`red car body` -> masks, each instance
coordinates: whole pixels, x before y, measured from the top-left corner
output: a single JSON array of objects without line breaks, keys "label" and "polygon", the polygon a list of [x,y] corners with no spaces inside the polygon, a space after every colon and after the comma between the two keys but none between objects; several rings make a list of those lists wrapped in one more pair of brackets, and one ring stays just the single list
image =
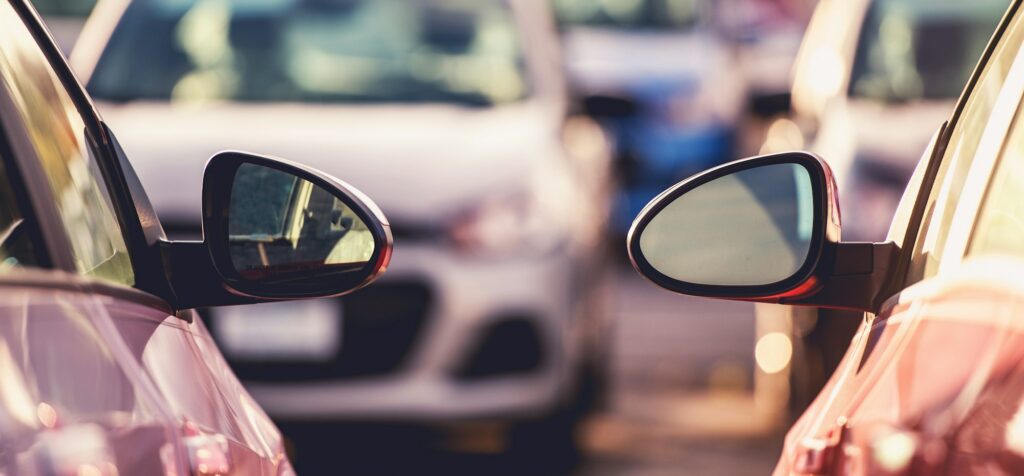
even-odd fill
[{"label": "red car body", "polygon": [[1024,301],[1024,260],[987,258],[969,262],[955,275],[922,282],[887,302],[883,311],[860,328],[837,372],[812,404],[792,428],[775,474],[1017,474],[1024,469],[1024,322],[1021,318]]},{"label": "red car body", "polygon": [[888,237],[907,255],[903,279],[875,313],[867,313],[838,370],[789,433],[775,474],[1020,474],[1024,469],[1024,319],[1024,256],[1021,252],[1024,236],[1013,205],[1020,199],[1017,172],[1024,156],[1020,146],[1024,130],[1018,117],[1024,91],[1024,61],[1020,55],[1023,24],[1020,1],[1013,1],[953,115],[928,148],[900,205]]}]

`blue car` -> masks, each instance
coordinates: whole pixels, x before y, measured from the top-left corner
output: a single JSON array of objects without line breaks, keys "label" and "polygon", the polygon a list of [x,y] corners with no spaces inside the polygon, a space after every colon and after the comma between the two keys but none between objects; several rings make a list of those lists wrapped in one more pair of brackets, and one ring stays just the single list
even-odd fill
[{"label": "blue car", "polygon": [[591,0],[555,0],[555,7],[564,31],[568,75],[577,95],[584,97],[587,111],[601,118],[615,139],[619,166],[618,177],[622,188],[612,220],[614,231],[624,233],[632,219],[652,197],[680,179],[733,158],[737,123],[745,105],[745,84],[729,42],[711,27],[711,2],[696,0],[645,0],[624,4]]}]

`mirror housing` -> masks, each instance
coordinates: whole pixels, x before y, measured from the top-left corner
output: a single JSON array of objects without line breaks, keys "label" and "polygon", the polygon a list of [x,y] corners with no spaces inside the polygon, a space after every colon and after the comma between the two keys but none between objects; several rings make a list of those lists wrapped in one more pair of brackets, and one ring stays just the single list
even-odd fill
[{"label": "mirror housing", "polygon": [[[681,182],[652,200],[634,221],[627,238],[629,255],[635,269],[655,284],[677,293],[714,298],[868,311],[877,311],[881,292],[893,268],[899,247],[892,243],[841,243],[841,226],[836,183],[828,164],[818,156],[803,152],[788,152],[739,160],[709,170]],[[783,274],[764,282],[712,278],[712,282],[687,282],[687,265],[712,267],[708,275],[730,275],[730,269],[715,269],[704,249],[695,254],[691,263],[685,256],[671,256],[672,266],[662,262],[666,255],[651,257],[651,242],[657,242],[661,246],[685,241],[693,236],[732,237],[732,243],[750,241],[743,257],[731,252],[710,254],[712,260],[721,258],[722,266],[731,266],[737,275],[751,274],[750,270],[738,268],[742,264],[757,260],[761,244],[748,234],[763,228],[763,224],[746,232],[731,218],[752,215],[739,209],[746,207],[763,214],[770,212],[771,205],[757,201],[757,194],[740,186],[742,192],[731,195],[728,208],[722,208],[722,219],[711,223],[695,220],[691,223],[702,227],[677,226],[673,229],[650,225],[658,220],[664,221],[665,211],[681,197],[707,197],[693,191],[719,179],[730,181],[740,177],[763,191],[773,191],[785,188],[785,183],[766,182],[770,177],[752,169],[782,165],[805,171],[810,187],[801,203],[792,203],[790,207],[803,208],[802,213],[811,213],[805,243],[799,250],[807,250],[803,261],[796,257],[791,271],[783,268]],[[705,211],[690,214],[697,217],[716,216],[715,212],[707,212],[705,203],[698,203]],[[752,183],[751,178],[764,175],[764,181]],[[706,231],[720,223],[721,229]],[[725,259],[733,259],[733,264],[724,264]],[[767,247],[778,250],[782,245]]]},{"label": "mirror housing", "polygon": [[[177,241],[160,243],[174,299],[172,306],[182,309],[343,295],[369,284],[384,272],[391,257],[393,240],[388,220],[372,201],[353,187],[329,175],[294,162],[236,151],[215,154],[207,164],[203,184],[203,240],[199,242]],[[359,235],[355,245],[360,247],[359,259],[336,260],[337,250],[353,245],[342,240],[353,231],[353,223],[358,223]],[[278,233],[246,231],[239,221],[245,212],[262,227],[268,223],[278,225]],[[241,172],[256,173],[259,180],[245,176]]]}]

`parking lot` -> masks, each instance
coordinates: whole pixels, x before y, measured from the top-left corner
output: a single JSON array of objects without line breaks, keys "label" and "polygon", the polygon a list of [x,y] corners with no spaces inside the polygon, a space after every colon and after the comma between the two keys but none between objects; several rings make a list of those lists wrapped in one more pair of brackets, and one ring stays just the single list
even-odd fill
[{"label": "parking lot", "polygon": [[613,398],[609,409],[591,422],[585,437],[587,457],[578,474],[599,476],[693,474],[710,475],[767,474],[773,468],[781,446],[781,434],[756,408],[752,395],[754,320],[752,305],[677,296],[650,285],[632,271],[623,268],[617,276],[616,288],[617,328],[615,342]]},{"label": "parking lot", "polygon": [[1024,206],[1024,0],[226,0],[9,0],[0,3],[0,475],[383,475],[614,476],[793,474],[1024,474],[1024,332],[1014,317],[1024,309]]},{"label": "parking lot", "polygon": [[299,447],[296,461],[302,474],[334,474],[341,466],[354,474],[404,474],[417,468],[429,467],[447,474],[574,474],[582,476],[767,474],[773,468],[782,445],[782,431],[755,403],[752,390],[754,325],[753,305],[673,295],[649,284],[624,263],[618,264],[613,292],[617,318],[613,349],[613,382],[607,408],[589,420],[581,436],[583,453],[578,464],[570,469],[545,461],[525,461],[502,451],[500,442],[494,446],[483,445],[478,431],[474,436],[473,451],[426,450],[424,428],[375,423],[352,425],[333,437],[318,437],[317,448],[306,448],[321,454],[345,455],[344,461],[310,461]]}]

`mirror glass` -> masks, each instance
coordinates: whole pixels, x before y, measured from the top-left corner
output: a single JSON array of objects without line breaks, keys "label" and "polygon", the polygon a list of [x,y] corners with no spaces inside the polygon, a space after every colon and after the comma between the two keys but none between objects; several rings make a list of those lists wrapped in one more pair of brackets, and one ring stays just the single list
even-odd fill
[{"label": "mirror glass", "polygon": [[228,215],[229,253],[236,271],[244,278],[255,282],[272,283],[296,281],[325,274],[361,270],[372,258],[375,246],[374,237],[366,225],[343,200],[326,190],[292,174],[264,166],[246,163],[238,167],[232,186]]},{"label": "mirror glass", "polygon": [[808,257],[814,228],[814,199],[810,174],[803,166],[795,164],[774,164],[744,170],[709,181],[680,196],[658,212],[641,232],[639,243],[641,252],[652,267],[668,277],[691,284],[746,286],[773,284],[791,277],[802,267]]}]

